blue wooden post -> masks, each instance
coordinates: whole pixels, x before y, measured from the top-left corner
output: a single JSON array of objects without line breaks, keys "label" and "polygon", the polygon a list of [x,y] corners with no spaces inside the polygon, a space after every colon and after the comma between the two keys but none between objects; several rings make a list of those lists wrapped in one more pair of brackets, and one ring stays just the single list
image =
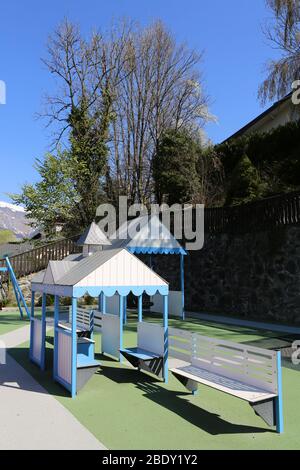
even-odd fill
[{"label": "blue wooden post", "polygon": [[[120,319],[119,317],[120,332],[119,330],[120,338],[120,345],[119,349],[122,349],[123,347],[123,322],[124,304],[124,297],[120,295],[119,296],[119,313]],[[120,353],[119,358],[119,362],[122,362],[122,356]]]},{"label": "blue wooden post", "polygon": [[76,395],[77,387],[77,337],[76,328],[77,306],[77,299],[73,297],[72,300],[72,350],[71,359],[72,363],[71,368],[72,373],[71,376],[72,383],[71,384],[71,394],[73,399]]},{"label": "blue wooden post", "polygon": [[281,353],[279,350],[277,353],[277,369],[278,373],[277,377],[278,385],[278,396],[276,399],[276,428],[277,432],[281,434],[282,433],[284,432],[283,411],[282,388],[282,379],[281,358]]},{"label": "blue wooden post", "polygon": [[9,272],[16,298],[21,318],[23,318],[23,313],[21,303],[22,302],[28,318],[30,317],[30,314],[24,297],[21,289],[20,288],[16,277],[12,266],[8,257],[9,256],[5,256],[5,259],[8,271]]},{"label": "blue wooden post", "polygon": [[53,363],[53,377],[55,380],[57,376],[58,366],[58,333],[59,313],[59,296],[55,295],[54,300],[54,342]]},{"label": "blue wooden post", "polygon": [[124,296],[124,319],[123,317],[124,321],[125,326],[127,323],[127,296]]},{"label": "blue wooden post", "polygon": [[32,351],[33,351],[33,347],[34,329],[34,318],[35,300],[35,292],[33,291],[31,291],[31,303],[30,322],[30,347],[29,356],[32,361],[33,354]]},{"label": "blue wooden post", "polygon": [[142,316],[143,314],[142,309],[142,305],[143,297],[141,294],[138,298],[138,322],[142,322],[143,320]]},{"label": "blue wooden post", "polygon": [[41,348],[41,362],[40,367],[44,372],[45,368],[45,351],[46,331],[46,295],[47,294],[43,293],[42,298],[42,329]]},{"label": "blue wooden post", "polygon": [[[100,310],[103,316],[106,312],[106,298],[103,292],[102,291],[100,295],[101,301],[101,306]],[[100,353],[102,354],[104,353],[102,345],[103,343],[103,336],[101,333],[101,348]]]},{"label": "blue wooden post", "polygon": [[180,256],[180,266],[181,284],[181,292],[182,310],[182,319],[185,320],[185,306],[184,287],[184,256],[182,253]]},{"label": "blue wooden post", "polygon": [[163,296],[163,302],[164,306],[163,311],[163,318],[164,338],[164,349],[163,368],[163,372],[164,382],[168,384],[168,295]]}]

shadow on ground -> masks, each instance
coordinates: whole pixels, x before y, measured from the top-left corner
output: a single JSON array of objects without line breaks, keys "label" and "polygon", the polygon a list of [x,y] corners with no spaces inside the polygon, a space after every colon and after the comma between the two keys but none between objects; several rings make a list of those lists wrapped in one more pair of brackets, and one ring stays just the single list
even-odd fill
[{"label": "shadow on ground", "polygon": [[[53,381],[53,350],[49,348],[46,348],[46,354],[45,358],[46,366],[46,370],[42,371],[37,365],[32,363],[29,358],[29,352],[28,348],[18,347],[10,349],[8,354],[19,363],[43,388],[39,389],[39,393],[49,393],[61,397],[69,397],[68,391],[61,386],[57,383]],[[18,383],[21,388],[26,388],[26,380],[24,383],[20,383],[19,378],[15,377],[13,381]],[[0,384],[4,381],[0,371]],[[9,372],[3,373],[7,376],[9,376]],[[6,382],[8,377],[6,377],[5,380]]]},{"label": "shadow on ground", "polygon": [[103,366],[97,373],[119,384],[131,383],[135,385],[139,390],[143,392],[143,396],[148,399],[176,414],[193,425],[212,435],[233,434],[241,434],[275,432],[274,431],[252,426],[233,424],[223,419],[218,415],[205,410],[185,399],[192,396],[189,393],[167,390],[161,385],[159,380],[133,369]]}]

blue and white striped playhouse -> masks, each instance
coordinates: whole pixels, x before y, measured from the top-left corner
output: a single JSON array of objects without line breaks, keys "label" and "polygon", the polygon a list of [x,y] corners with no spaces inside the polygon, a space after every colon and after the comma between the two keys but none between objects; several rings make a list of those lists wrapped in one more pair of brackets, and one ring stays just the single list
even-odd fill
[{"label": "blue and white striped playhouse", "polygon": [[[168,375],[168,298],[169,290],[168,283],[155,273],[146,265],[126,249],[119,248],[95,252],[87,256],[81,256],[79,261],[50,261],[46,270],[36,275],[32,280],[32,296],[30,350],[30,359],[38,365],[45,370],[46,311],[46,294],[54,295],[54,345],[53,378],[69,391],[73,398],[100,365],[94,358],[93,321],[88,335],[83,335],[80,326],[77,321],[77,300],[86,294],[99,299],[119,295],[119,315],[104,314],[102,321],[102,352],[116,356],[123,355],[134,365],[142,369],[150,370],[167,381]],[[123,349],[123,325],[124,307],[127,295],[131,292],[139,298],[139,306],[138,343],[136,348],[128,349]],[[141,301],[144,291],[149,295],[160,294],[163,298],[164,311],[163,316],[163,326],[149,324],[142,322]],[[60,321],[59,301],[61,297],[72,298],[71,323]],[[35,318],[34,303],[36,292],[42,293],[42,319]]]},{"label": "blue and white striped playhouse", "polygon": [[[115,233],[111,235],[109,239],[112,248],[125,248],[132,253],[137,254],[145,254],[149,255],[150,261],[150,268],[153,269],[151,255],[176,255],[180,257],[180,291],[169,291],[169,312],[178,317],[185,318],[185,312],[184,307],[185,303],[184,290],[184,259],[187,254],[186,250],[182,247],[176,239],[161,221],[157,215],[150,216],[146,215],[135,218],[129,222],[124,222]],[[161,296],[155,294],[151,300],[153,304],[151,310],[158,313],[163,311],[163,304]],[[105,246],[104,249],[110,249],[110,246]]]}]

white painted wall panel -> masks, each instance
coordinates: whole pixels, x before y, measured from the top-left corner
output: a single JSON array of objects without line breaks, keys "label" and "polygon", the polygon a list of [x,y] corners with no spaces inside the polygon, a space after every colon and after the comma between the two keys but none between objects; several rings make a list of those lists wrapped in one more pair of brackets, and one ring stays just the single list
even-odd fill
[{"label": "white painted wall panel", "polygon": [[33,357],[40,365],[41,360],[42,344],[42,321],[39,319],[34,318],[33,323],[33,333],[34,331],[33,338],[33,347],[32,351]]},{"label": "white painted wall panel", "polygon": [[139,322],[137,332],[138,330],[138,347],[147,351],[163,356],[164,352],[164,330],[162,326],[145,322]]},{"label": "white painted wall panel", "polygon": [[102,352],[111,355],[115,357],[119,357],[120,339],[120,327],[119,316],[107,314],[102,316]]},{"label": "white painted wall panel", "polygon": [[[181,291],[169,291],[169,315],[181,317],[182,315],[182,302]],[[151,302],[153,302],[153,304],[150,308],[152,312],[163,313],[163,298],[160,294],[156,294],[150,298]]]},{"label": "white painted wall panel", "polygon": [[119,315],[119,295],[115,295],[111,297],[106,297],[106,313],[115,315]]}]

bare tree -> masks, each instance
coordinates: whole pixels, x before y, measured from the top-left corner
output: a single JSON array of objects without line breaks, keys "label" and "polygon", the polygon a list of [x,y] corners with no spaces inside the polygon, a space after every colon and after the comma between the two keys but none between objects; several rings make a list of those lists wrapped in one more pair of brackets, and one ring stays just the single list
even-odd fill
[{"label": "bare tree", "polygon": [[84,39],[78,27],[66,20],[55,30],[48,40],[47,57],[44,62],[49,71],[53,74],[57,81],[57,86],[54,94],[45,98],[45,106],[46,110],[42,116],[47,118],[47,126],[54,126],[55,130],[53,146],[57,148],[62,142],[66,144],[70,154],[70,162],[74,183],[74,187],[78,195],[76,215],[78,220],[77,225],[84,227],[93,220],[98,205],[106,198],[104,180],[107,172],[108,146],[113,110],[112,106],[116,96],[116,89],[123,77],[124,61],[126,57],[124,50],[130,28],[130,24],[120,21],[117,30],[112,26],[110,33],[104,36],[99,32],[92,33],[89,38]]},{"label": "bare tree", "polygon": [[55,145],[59,144],[62,138],[72,125],[70,121],[70,116],[73,110],[84,106],[84,110],[92,116],[100,127],[106,120],[108,115],[111,111],[111,105],[114,98],[114,91],[120,78],[123,67],[125,41],[128,35],[130,26],[125,21],[119,24],[117,37],[113,26],[109,37],[105,37],[99,32],[93,32],[89,39],[83,39],[79,27],[65,20],[48,39],[47,56],[43,61],[47,68],[57,81],[56,94],[45,96],[45,110],[42,115],[47,121],[48,126],[55,124],[56,132],[54,141]]},{"label": "bare tree", "polygon": [[[201,74],[198,70],[203,56],[183,44],[177,44],[174,38],[159,20],[145,29],[124,20],[112,26],[108,34],[96,32],[85,40],[77,26],[65,20],[48,40],[48,57],[43,63],[59,82],[54,95],[46,96],[46,112],[47,124],[55,127],[54,145],[59,145],[67,137],[74,155],[78,175],[76,188],[81,196],[81,206],[85,204],[82,220],[90,219],[98,198],[97,193],[101,177],[106,173],[106,191],[111,200],[120,194],[127,195],[132,202],[148,203],[153,197],[152,162],[162,133],[167,129],[189,129],[196,133],[211,117],[208,111],[208,100],[203,90]],[[102,163],[104,154],[102,142],[109,147],[109,161],[106,166]]]},{"label": "bare tree", "polygon": [[152,162],[160,137],[165,130],[171,128],[176,129],[202,127],[209,117],[207,105],[208,100],[202,89],[201,78],[198,68],[202,55],[190,50],[184,45],[177,45],[173,37],[160,21],[144,29],[137,27],[128,36],[124,53],[126,57],[124,61],[124,75],[117,89],[117,95],[114,103],[115,119],[113,125],[113,141],[110,164],[112,177],[117,181],[118,190],[128,196],[131,201],[148,203],[153,195],[152,180]]},{"label": "bare tree", "polygon": [[279,51],[280,55],[279,59],[270,61],[266,66],[267,76],[259,89],[259,97],[263,103],[274,98],[280,98],[290,92],[293,81],[300,78],[300,0],[266,0],[267,5],[271,11],[273,16],[272,21],[265,24],[264,32],[268,40],[273,47]]}]

